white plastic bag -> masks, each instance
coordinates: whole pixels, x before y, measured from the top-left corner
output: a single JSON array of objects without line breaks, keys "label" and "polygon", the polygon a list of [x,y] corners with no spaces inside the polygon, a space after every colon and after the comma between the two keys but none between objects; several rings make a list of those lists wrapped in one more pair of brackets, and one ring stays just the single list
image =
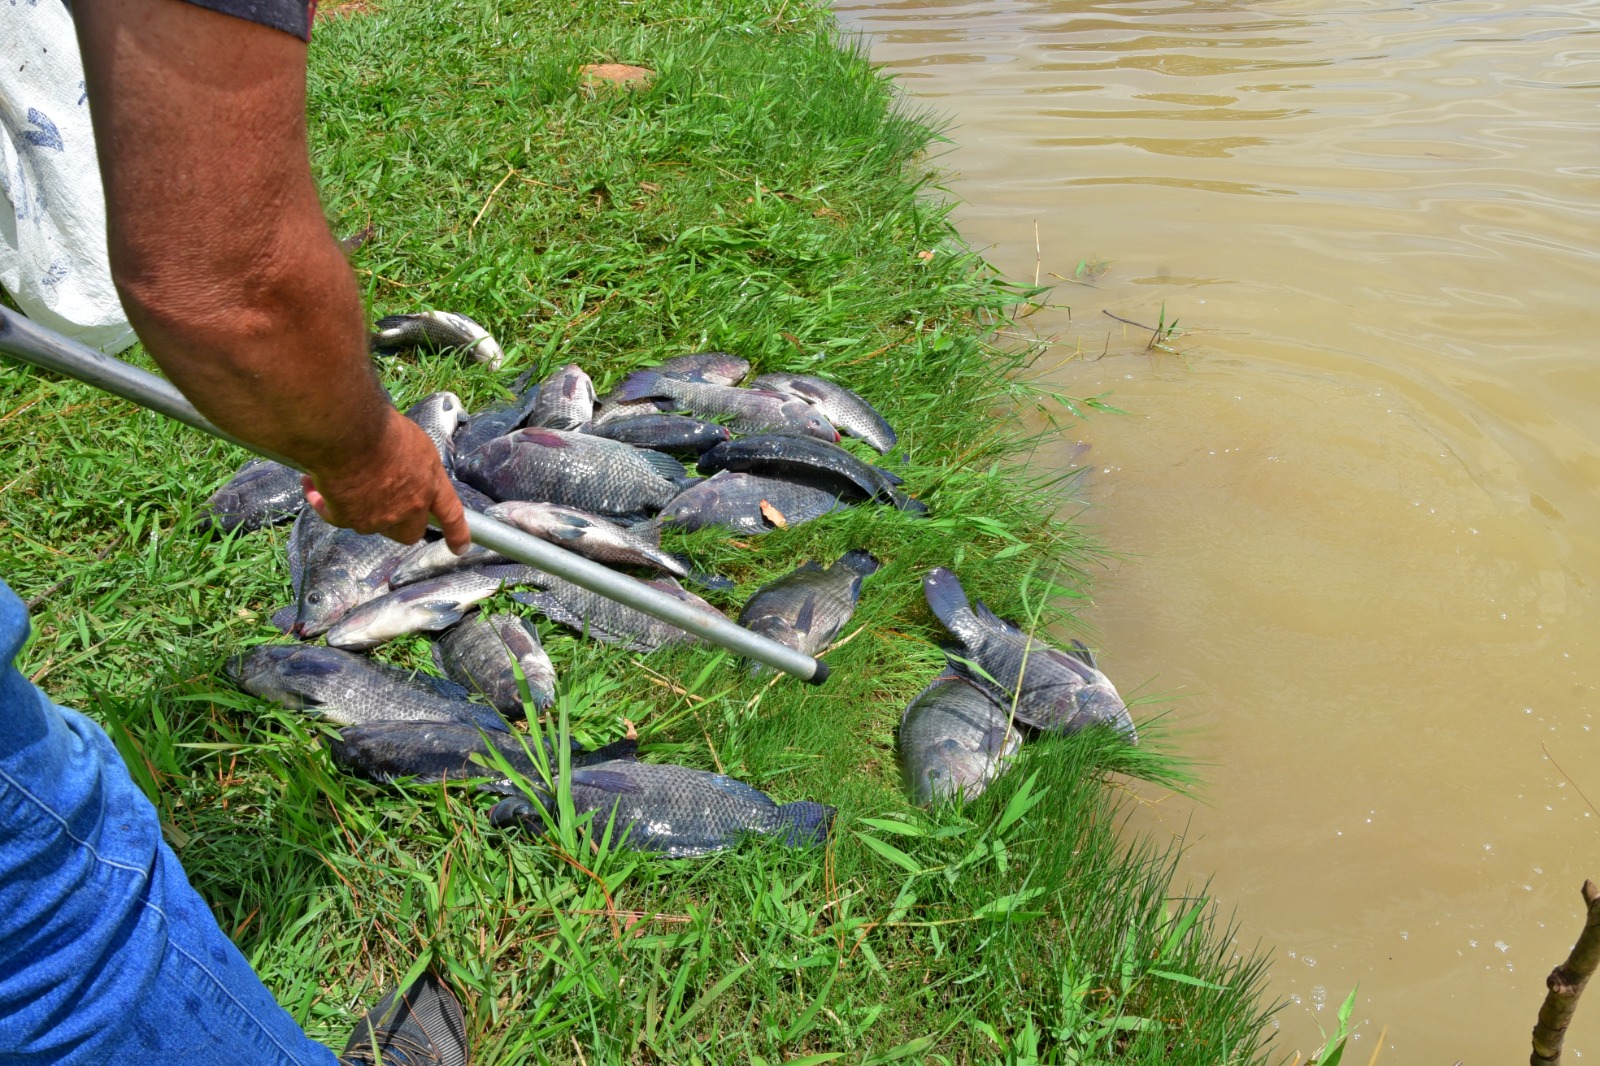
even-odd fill
[{"label": "white plastic bag", "polygon": [[72,19],[61,0],[15,0],[0,4],[0,285],[30,319],[111,354],[127,348],[135,338],[110,277],[105,226],[105,205],[84,84],[84,77]]}]

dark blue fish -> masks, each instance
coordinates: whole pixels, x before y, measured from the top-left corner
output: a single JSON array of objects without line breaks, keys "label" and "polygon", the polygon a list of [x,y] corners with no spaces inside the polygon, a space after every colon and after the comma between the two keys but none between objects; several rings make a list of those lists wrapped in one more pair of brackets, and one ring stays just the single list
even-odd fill
[{"label": "dark blue fish", "polygon": [[[594,812],[588,831],[597,838],[614,819],[613,840],[635,850],[661,852],[673,858],[699,856],[731,847],[747,836],[769,837],[791,846],[824,844],[835,810],[808,800],[779,805],[762,791],[730,777],[684,767],[617,760],[570,770],[569,778],[575,814]],[[530,800],[515,796],[496,805],[489,817],[496,826],[520,822],[539,828],[543,823]],[[554,808],[548,797],[540,794],[536,798],[550,810]]]},{"label": "dark blue fish", "polygon": [[1108,724],[1135,743],[1137,732],[1125,705],[1110,679],[1098,669],[1088,648],[1076,640],[1072,651],[1061,650],[1029,636],[1016,626],[995,615],[983,602],[971,605],[957,577],[947,569],[937,567],[924,576],[924,591],[931,610],[956,640],[945,648],[952,672],[983,689],[1003,707],[1013,712],[1016,720],[1043,730],[1070,733],[1097,723]]},{"label": "dark blue fish", "polygon": [[199,526],[223,532],[250,531],[294,519],[305,505],[301,474],[294,469],[266,459],[253,459],[240,468],[233,477],[210,497],[199,519]]}]

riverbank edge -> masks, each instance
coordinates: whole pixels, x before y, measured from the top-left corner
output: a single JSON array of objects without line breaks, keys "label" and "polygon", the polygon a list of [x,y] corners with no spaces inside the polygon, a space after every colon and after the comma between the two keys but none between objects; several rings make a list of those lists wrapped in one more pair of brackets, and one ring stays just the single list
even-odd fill
[{"label": "riverbank edge", "polygon": [[[1260,1049],[1259,958],[1235,956],[1228,929],[1197,896],[1174,897],[1170,852],[1116,841],[1111,774],[1173,775],[1172,759],[1097,736],[1039,742],[983,800],[922,815],[907,805],[893,773],[893,727],[907,699],[939,670],[938,629],[920,603],[919,574],[947,564],[1001,613],[1070,629],[1069,605],[1084,598],[1093,548],[1056,518],[1062,486],[1016,467],[1027,443],[1008,411],[1033,398],[1016,382],[1027,354],[993,346],[993,329],[1022,295],[974,256],[951,225],[923,152],[933,136],[814,5],[688,3],[540,11],[527,4],[467,5],[444,11],[406,2],[320,24],[312,56],[314,151],[330,212],[343,233],[375,227],[354,259],[376,313],[447,306],[489,323],[512,356],[503,375],[436,362],[384,368],[399,402],[447,383],[480,407],[520,368],[580,362],[606,387],[629,368],[700,347],[728,348],[771,370],[823,371],[876,400],[902,433],[906,485],[933,508],[930,520],[861,510],[742,544],[711,533],[682,538],[680,547],[739,582],[725,608],[801,561],[864,545],[883,558],[824,691],[751,680],[692,651],[643,662],[542,631],[564,674],[561,714],[581,740],[607,740],[623,717],[639,722],[650,757],[727,770],[785,799],[826,798],[841,814],[824,855],[755,848],[698,865],[589,853],[573,842],[514,844],[483,826],[482,804],[446,788],[380,793],[329,768],[313,727],[219,687],[215,665],[238,644],[265,639],[264,615],[285,597],[281,531],[207,545],[188,533],[195,508],[240,456],[72,385],[5,368],[0,398],[17,447],[6,449],[4,523],[21,534],[2,563],[24,599],[44,594],[25,666],[53,695],[106,721],[158,806],[197,885],[286,1006],[331,1041],[352,1022],[351,1007],[430,953],[467,992],[481,1061],[1064,1061],[1070,1052],[1153,1062],[1251,1061]],[[653,71],[643,90],[590,84],[581,68],[609,60]]]}]

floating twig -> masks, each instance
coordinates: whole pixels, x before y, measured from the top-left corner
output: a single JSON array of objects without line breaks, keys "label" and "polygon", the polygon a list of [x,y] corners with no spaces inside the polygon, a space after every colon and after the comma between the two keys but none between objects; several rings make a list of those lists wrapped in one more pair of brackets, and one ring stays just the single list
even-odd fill
[{"label": "floating twig", "polygon": [[1585,924],[1566,961],[1552,970],[1546,981],[1548,990],[1532,1034],[1531,1066],[1559,1066],[1565,1034],[1586,984],[1600,963],[1600,887],[1587,878],[1581,889],[1586,906]]}]

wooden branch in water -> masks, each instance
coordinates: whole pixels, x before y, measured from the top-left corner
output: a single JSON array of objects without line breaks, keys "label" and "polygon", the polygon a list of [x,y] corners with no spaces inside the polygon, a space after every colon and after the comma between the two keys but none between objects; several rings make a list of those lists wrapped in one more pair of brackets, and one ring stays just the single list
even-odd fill
[{"label": "wooden branch in water", "polygon": [[1529,1066],[1559,1066],[1565,1034],[1584,988],[1600,963],[1600,886],[1587,879],[1581,889],[1587,908],[1585,925],[1566,961],[1552,971],[1547,980],[1548,991],[1532,1034],[1532,1052]]}]

